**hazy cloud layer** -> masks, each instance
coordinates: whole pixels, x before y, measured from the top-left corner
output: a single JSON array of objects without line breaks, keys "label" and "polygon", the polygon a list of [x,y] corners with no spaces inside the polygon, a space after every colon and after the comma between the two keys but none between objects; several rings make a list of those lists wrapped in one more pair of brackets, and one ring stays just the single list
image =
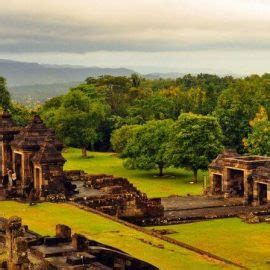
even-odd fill
[{"label": "hazy cloud layer", "polygon": [[128,51],[153,52],[219,50],[268,50],[270,46],[270,0],[227,0],[223,1],[211,0],[139,0],[135,1],[123,0],[112,1],[108,0],[48,0],[44,1],[30,0],[0,0],[1,7],[0,14],[0,52],[13,53],[50,52],[83,53],[99,51]]}]

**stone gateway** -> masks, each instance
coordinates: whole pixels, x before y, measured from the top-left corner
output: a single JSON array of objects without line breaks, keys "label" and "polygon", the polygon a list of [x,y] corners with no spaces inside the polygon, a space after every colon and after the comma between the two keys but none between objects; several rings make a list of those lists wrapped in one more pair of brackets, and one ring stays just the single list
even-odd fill
[{"label": "stone gateway", "polygon": [[221,153],[209,166],[209,170],[211,191],[211,195],[221,195],[227,197],[238,197],[243,198],[243,202],[247,204],[252,204],[255,206],[265,204],[270,202],[270,158],[263,156],[242,156],[231,150]]}]

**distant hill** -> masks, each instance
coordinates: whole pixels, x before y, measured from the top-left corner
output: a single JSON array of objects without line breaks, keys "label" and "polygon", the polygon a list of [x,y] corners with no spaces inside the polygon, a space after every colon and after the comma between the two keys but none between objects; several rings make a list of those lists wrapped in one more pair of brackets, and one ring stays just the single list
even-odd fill
[{"label": "distant hill", "polygon": [[79,82],[69,82],[71,83],[67,83],[45,84],[41,85],[37,84],[35,85],[17,86],[13,86],[9,87],[9,90],[11,94],[12,99],[16,101],[17,102],[21,103],[30,107],[34,106],[34,105],[43,103],[53,97],[61,95],[66,93],[71,88],[81,83]]},{"label": "distant hill", "polygon": [[29,63],[6,60],[0,60],[0,75],[6,78],[9,86],[32,85],[67,83],[72,82],[83,81],[89,76],[97,77],[102,75],[125,76],[130,76],[134,71],[129,69],[123,68],[109,68],[89,67],[58,65],[45,65],[34,63]]},{"label": "distant hill", "polygon": [[143,75],[142,76],[147,79],[153,80],[158,79],[175,79],[181,77],[185,75],[185,73],[169,72],[171,73],[151,73]]}]

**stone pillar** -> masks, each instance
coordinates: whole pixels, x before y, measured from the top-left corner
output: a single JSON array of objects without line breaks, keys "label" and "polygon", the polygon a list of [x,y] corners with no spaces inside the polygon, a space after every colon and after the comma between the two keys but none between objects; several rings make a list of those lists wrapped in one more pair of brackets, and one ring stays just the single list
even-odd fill
[{"label": "stone pillar", "polygon": [[267,201],[270,202],[270,184],[267,184]]},{"label": "stone pillar", "polygon": [[1,147],[0,151],[1,155],[1,167],[2,173],[3,175],[7,173],[7,168],[12,169],[12,162],[13,158],[12,153],[10,146],[10,140],[8,139],[3,139],[0,143],[0,147]]},{"label": "stone pillar", "polygon": [[209,174],[210,182],[210,188],[211,194],[214,194],[214,180],[213,179],[214,175],[212,171],[210,171],[210,176]]},{"label": "stone pillar", "polygon": [[249,182],[248,178],[251,173],[250,171],[246,170],[244,170],[243,176],[244,192],[244,199],[245,203],[248,203],[249,201],[249,194],[250,196],[249,189]]},{"label": "stone pillar", "polygon": [[1,165],[2,175],[5,175],[7,172],[7,160],[6,145],[4,141],[2,141],[1,144],[1,152],[2,158],[1,156],[2,163]]},{"label": "stone pillar", "polygon": [[9,141],[2,141],[2,146],[1,144],[2,150],[2,169],[1,167],[3,175],[7,173],[7,168],[12,169],[12,156],[10,152],[9,143]]},{"label": "stone pillar", "polygon": [[58,224],[57,226],[56,224],[56,237],[62,238],[65,239],[71,240],[71,228],[65,225]]},{"label": "stone pillar", "polygon": [[78,234],[74,234],[72,237],[72,245],[74,249],[78,251],[82,251],[86,249],[88,246],[88,240],[85,236]]},{"label": "stone pillar", "polygon": [[11,270],[21,270],[28,269],[28,265],[29,263],[27,249],[28,251],[28,246],[25,238],[24,237],[24,230],[22,226],[22,223],[21,218],[17,217],[13,217],[9,219],[8,220],[5,225],[6,235],[6,244],[8,256],[8,269]]},{"label": "stone pillar", "polygon": [[253,188],[253,200],[252,205],[254,206],[258,206],[259,204],[259,200],[258,196],[259,192],[258,187],[258,183],[255,182]]},{"label": "stone pillar", "polygon": [[27,178],[31,178],[32,176],[32,179],[34,175],[33,174],[31,175],[30,161],[31,157],[30,155],[32,154],[25,152],[24,152],[22,156],[22,185],[25,185],[26,183]]},{"label": "stone pillar", "polygon": [[229,197],[230,195],[229,190],[230,192],[230,175],[229,170],[228,168],[224,168],[223,177],[223,187],[224,197]]}]

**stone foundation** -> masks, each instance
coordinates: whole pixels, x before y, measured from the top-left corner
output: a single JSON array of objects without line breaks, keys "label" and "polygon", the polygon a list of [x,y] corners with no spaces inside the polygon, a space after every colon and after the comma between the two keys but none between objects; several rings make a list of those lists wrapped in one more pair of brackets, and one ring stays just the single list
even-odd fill
[{"label": "stone foundation", "polygon": [[83,182],[86,190],[97,190],[101,192],[101,194],[94,196],[81,196],[79,195],[73,200],[79,203],[110,215],[116,216],[131,221],[139,218],[152,217],[161,217],[164,213],[164,209],[161,203],[161,198],[148,199],[146,195],[140,191],[131,183],[127,179],[103,174],[99,175],[93,175],[87,174],[81,171],[66,171],[65,176],[68,181],[79,182],[79,181]]}]

